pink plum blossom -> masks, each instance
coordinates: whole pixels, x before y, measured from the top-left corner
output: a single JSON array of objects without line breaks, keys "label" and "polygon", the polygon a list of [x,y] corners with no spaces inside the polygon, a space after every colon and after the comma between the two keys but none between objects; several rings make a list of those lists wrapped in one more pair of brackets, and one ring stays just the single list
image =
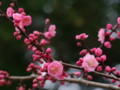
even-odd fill
[{"label": "pink plum blossom", "polygon": [[48,74],[53,77],[59,79],[60,79],[60,78],[63,73],[63,65],[58,61],[55,61],[51,62],[48,66],[47,71],[48,69]]},{"label": "pink plum blossom", "polygon": [[12,17],[12,16],[14,13],[15,12],[13,8],[12,7],[8,7],[6,13],[8,17]]},{"label": "pink plum blossom", "polygon": [[105,37],[105,29],[103,28],[101,28],[98,33],[98,41],[101,41],[99,42],[104,43]]},{"label": "pink plum blossom", "polygon": [[83,57],[83,60],[82,67],[89,72],[94,71],[98,65],[99,64],[95,57],[94,56],[94,55],[87,54],[87,55]]},{"label": "pink plum blossom", "polygon": [[25,26],[29,26],[32,22],[31,16],[27,15],[29,16],[24,16],[22,20],[22,24]]},{"label": "pink plum blossom", "polygon": [[44,33],[45,38],[50,39],[56,35],[56,26],[54,25],[50,25],[48,31]]},{"label": "pink plum blossom", "polygon": [[18,13],[14,13],[13,15],[13,19],[18,21],[22,20],[23,16],[23,15]]}]

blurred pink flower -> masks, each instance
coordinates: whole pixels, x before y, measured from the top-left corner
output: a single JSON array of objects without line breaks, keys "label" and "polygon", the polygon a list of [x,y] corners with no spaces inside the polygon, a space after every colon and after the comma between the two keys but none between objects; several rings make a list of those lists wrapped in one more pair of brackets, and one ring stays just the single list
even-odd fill
[{"label": "blurred pink flower", "polygon": [[101,41],[99,42],[104,43],[105,37],[105,29],[103,28],[101,28],[98,33],[98,41]]},{"label": "blurred pink flower", "polygon": [[25,26],[29,26],[32,22],[31,16],[27,15],[29,16],[24,16],[22,20],[22,24]]},{"label": "blurred pink flower", "polygon": [[13,15],[13,19],[18,21],[22,20],[23,16],[23,15],[18,13],[14,13]]},{"label": "blurred pink flower", "polygon": [[6,13],[8,17],[12,17],[12,16],[14,13],[15,12],[13,8],[9,7],[8,6]]},{"label": "blurred pink flower", "polygon": [[50,39],[56,35],[56,26],[54,25],[50,25],[48,31],[44,33],[45,38]]},{"label": "blurred pink flower", "polygon": [[53,61],[53,62],[49,64],[47,70],[48,70],[48,74],[53,77],[59,79],[61,79],[61,77],[63,73],[63,65],[58,61]]}]

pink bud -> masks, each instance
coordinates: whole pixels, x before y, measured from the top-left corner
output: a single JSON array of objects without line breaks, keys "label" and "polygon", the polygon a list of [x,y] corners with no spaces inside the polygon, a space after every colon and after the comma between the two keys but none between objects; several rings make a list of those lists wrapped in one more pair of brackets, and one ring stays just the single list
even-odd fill
[{"label": "pink bud", "polygon": [[38,84],[33,84],[32,87],[37,88],[38,86]]},{"label": "pink bud", "polygon": [[114,83],[117,81],[114,79],[113,78],[111,82]]},{"label": "pink bud", "polygon": [[16,5],[14,3],[10,3],[10,6],[13,7]]},{"label": "pink bud", "polygon": [[63,81],[61,81],[60,84],[63,85],[66,83]]},{"label": "pink bud", "polygon": [[18,11],[20,13],[24,12],[24,9],[23,8],[19,8]]},{"label": "pink bud", "polygon": [[47,68],[49,64],[50,63],[45,63],[44,66],[44,68]]},{"label": "pink bud", "polygon": [[102,55],[101,57],[101,61],[104,62],[106,61],[106,55]]},{"label": "pink bud", "polygon": [[2,2],[0,2],[0,6],[2,6]]},{"label": "pink bud", "polygon": [[108,29],[112,29],[113,28],[112,24],[107,24],[106,27]]},{"label": "pink bud", "polygon": [[120,87],[120,83],[119,82],[118,87]]},{"label": "pink bud", "polygon": [[45,83],[42,81],[41,83],[40,81],[40,86],[43,87],[44,87]]},{"label": "pink bud", "polygon": [[98,66],[97,69],[98,72],[101,72],[102,70],[102,66]]},{"label": "pink bud", "polygon": [[88,52],[87,51],[86,49],[82,49],[84,50],[80,51],[79,55],[84,55]]},{"label": "pink bud", "polygon": [[106,32],[105,34],[106,36],[110,36],[111,34],[111,32]]},{"label": "pink bud", "polygon": [[108,41],[107,40],[104,44],[105,47],[107,48],[111,48],[112,47],[110,42]]},{"label": "pink bud", "polygon": [[120,24],[120,17],[117,18],[117,23]]},{"label": "pink bud", "polygon": [[47,48],[46,53],[51,53],[52,51],[52,49],[51,48]]},{"label": "pink bud", "polygon": [[116,71],[116,67],[114,67],[113,66],[112,71]]},{"label": "pink bud", "polygon": [[42,34],[38,31],[34,31],[33,34],[36,36],[38,36]]},{"label": "pink bud", "polygon": [[101,58],[100,57],[96,57],[96,60],[99,62],[101,62]]},{"label": "pink bud", "polygon": [[75,63],[79,66],[81,66],[83,64],[79,61],[78,61]]},{"label": "pink bud", "polygon": [[11,85],[13,83],[11,81],[7,81],[6,84],[7,85]]},{"label": "pink bud", "polygon": [[19,35],[15,38],[18,40],[19,40],[23,37],[20,35]]},{"label": "pink bud", "polygon": [[4,85],[6,81],[3,79],[1,79],[0,82],[0,86],[3,86]]},{"label": "pink bud", "polygon": [[82,44],[79,42],[77,42],[77,46],[81,46]]},{"label": "pink bud", "polygon": [[76,76],[80,76],[81,74],[81,72],[74,72],[74,73]]},{"label": "pink bud", "polygon": [[92,80],[93,78],[91,75],[87,75],[88,80]]},{"label": "pink bud", "polygon": [[32,68],[27,68],[26,71],[28,72],[32,71]]},{"label": "pink bud", "polygon": [[110,66],[106,66],[105,69],[106,72],[111,72],[111,70]]},{"label": "pink bud", "polygon": [[93,53],[95,53],[96,48],[92,48],[90,51]]},{"label": "pink bud", "polygon": [[96,48],[95,51],[95,55],[97,56],[101,56],[102,54],[102,50],[100,48]]},{"label": "pink bud", "polygon": [[20,88],[19,86],[17,90],[25,90],[25,87],[24,86],[20,86]]},{"label": "pink bud", "polygon": [[42,53],[38,50],[34,52],[39,55],[40,54]]},{"label": "pink bud", "polygon": [[116,71],[115,73],[116,75],[120,75],[120,71]]},{"label": "pink bud", "polygon": [[44,80],[44,77],[43,76],[39,76],[37,79],[40,81]]},{"label": "pink bud", "polygon": [[0,79],[4,79],[6,77],[4,75],[0,75]]},{"label": "pink bud", "polygon": [[17,36],[21,33],[18,32],[14,32],[14,36]]},{"label": "pink bud", "polygon": [[48,17],[45,21],[45,25],[46,24],[50,23],[50,19]]},{"label": "pink bud", "polygon": [[110,42],[111,41],[114,41],[116,39],[113,37],[109,37]]},{"label": "pink bud", "polygon": [[82,64],[83,62],[83,58],[79,58],[79,60]]}]

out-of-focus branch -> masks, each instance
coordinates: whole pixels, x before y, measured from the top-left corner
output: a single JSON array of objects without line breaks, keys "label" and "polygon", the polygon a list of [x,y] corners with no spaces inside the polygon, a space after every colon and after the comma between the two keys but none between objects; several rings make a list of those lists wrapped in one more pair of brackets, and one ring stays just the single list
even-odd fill
[{"label": "out-of-focus branch", "polygon": [[77,83],[86,85],[91,86],[97,87],[106,88],[110,90],[120,90],[120,88],[118,86],[109,84],[102,83],[91,81],[86,80],[81,78],[79,79],[70,78],[66,78],[63,80],[69,82],[73,83]]},{"label": "out-of-focus branch", "polygon": [[[109,84],[102,83],[91,81],[86,80],[81,78],[80,79],[70,78],[65,78],[63,81],[74,83],[77,83],[91,86],[99,87],[103,88],[107,88],[111,90],[120,90],[120,88],[118,86]],[[25,80],[23,81],[27,80],[31,80],[39,76],[37,75],[32,75],[28,76],[10,76],[8,79],[16,81],[14,80]]]}]

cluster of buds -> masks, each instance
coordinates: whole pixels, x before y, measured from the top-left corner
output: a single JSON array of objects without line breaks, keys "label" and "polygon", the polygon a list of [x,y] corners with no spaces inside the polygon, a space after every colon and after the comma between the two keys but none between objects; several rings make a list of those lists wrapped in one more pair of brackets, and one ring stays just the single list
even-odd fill
[{"label": "cluster of buds", "polygon": [[34,33],[29,34],[29,37],[24,39],[24,43],[27,45],[29,45],[33,43],[37,43],[38,40],[41,34],[41,32],[37,31],[32,32]]},{"label": "cluster of buds", "polygon": [[[107,23],[106,28],[101,28],[98,32],[98,40],[101,44],[100,46],[96,48],[97,47],[95,47],[91,49],[85,44],[85,41],[83,44],[83,41],[89,36],[85,34],[85,33],[77,35],[76,36],[76,40],[79,40],[79,42],[77,42],[77,46],[81,46],[83,45],[87,48],[82,50],[79,52],[79,56],[80,55],[84,57],[80,57],[78,61],[75,63],[82,68],[83,68],[83,72],[86,74],[84,76],[88,78],[86,79],[92,80],[93,78],[92,76],[88,74],[88,72],[99,71],[97,72],[105,71],[108,75],[112,74],[119,78],[120,76],[120,71],[117,71],[115,67],[105,66],[104,62],[105,62],[107,58],[102,49],[101,50],[102,46],[103,46],[107,48],[111,48],[112,46],[111,42],[115,40],[116,38],[120,39],[120,33],[118,29],[120,28],[120,17],[118,17],[117,21],[117,25],[114,26],[114,28],[112,24],[108,24]],[[112,79],[112,83],[115,83],[116,81],[120,81],[120,80],[118,80]],[[112,34],[115,33],[117,37],[113,37]],[[120,87],[120,84],[117,85]]]},{"label": "cluster of buds", "polygon": [[[40,72],[43,71],[41,70],[41,66],[38,65],[35,65],[34,63],[30,63],[27,68],[26,70],[28,72],[34,71],[36,74],[38,74],[38,75],[42,75],[42,73]],[[40,70],[41,70],[41,71]]]},{"label": "cluster of buds", "polygon": [[5,71],[3,71],[1,69],[0,74],[0,86],[7,85],[11,85],[11,81],[9,79],[8,81],[9,73]]}]

